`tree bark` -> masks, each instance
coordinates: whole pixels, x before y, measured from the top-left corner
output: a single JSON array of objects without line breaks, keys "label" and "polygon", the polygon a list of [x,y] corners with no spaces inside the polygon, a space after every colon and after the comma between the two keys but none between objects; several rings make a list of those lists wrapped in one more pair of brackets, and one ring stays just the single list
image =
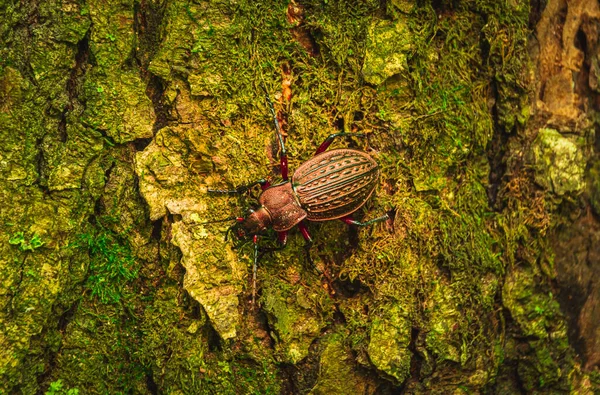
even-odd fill
[{"label": "tree bark", "polygon": [[[286,393],[340,394],[433,393],[590,393],[600,390],[600,242],[600,141],[596,135],[600,102],[600,7],[597,0],[500,1],[488,0],[375,1],[317,0],[280,1],[100,0],[0,1],[0,228],[0,393]],[[291,230],[287,247],[278,251],[275,232],[260,234],[256,300],[253,304],[253,242],[226,238],[231,222],[217,220],[243,215],[261,191],[255,188],[239,196],[215,195],[207,189],[231,189],[264,178],[278,182],[280,148],[264,93],[270,95],[285,138],[291,172],[312,157],[323,140],[332,133],[357,132],[365,136],[337,138],[331,148],[350,147],[367,152],[381,167],[377,190],[354,218],[365,221],[389,212],[390,220],[365,228],[349,227],[340,221],[310,222],[312,265],[307,264],[301,232]]]}]

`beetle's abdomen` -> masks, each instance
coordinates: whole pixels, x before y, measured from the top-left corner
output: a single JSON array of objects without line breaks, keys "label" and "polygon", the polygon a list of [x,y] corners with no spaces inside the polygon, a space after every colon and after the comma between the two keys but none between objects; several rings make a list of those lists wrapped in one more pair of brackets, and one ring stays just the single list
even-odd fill
[{"label": "beetle's abdomen", "polygon": [[336,149],[319,154],[301,165],[295,172],[292,178],[292,184],[302,207],[307,213],[307,219],[313,221],[322,221],[340,218],[352,213],[361,207],[368,199],[374,191],[379,175],[378,165],[370,156],[361,151],[350,149]]}]

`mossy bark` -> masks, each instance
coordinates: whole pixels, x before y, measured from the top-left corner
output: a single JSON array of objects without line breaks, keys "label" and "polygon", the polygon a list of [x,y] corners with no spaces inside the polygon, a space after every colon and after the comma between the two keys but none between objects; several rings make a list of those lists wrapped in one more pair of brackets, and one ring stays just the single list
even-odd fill
[{"label": "mossy bark", "polygon": [[[489,0],[441,1],[248,1],[130,0],[0,1],[0,304],[0,394],[9,393],[374,393],[588,393],[599,391],[600,237],[600,145],[595,135],[600,88],[600,10],[596,0],[552,0],[532,3]],[[390,211],[391,220],[359,231],[336,221],[309,225],[315,241],[311,254],[320,274],[306,265],[302,237],[293,230],[286,249],[260,255],[256,305],[252,305],[252,247],[223,239],[229,224],[210,221],[241,214],[251,205],[253,192],[240,197],[214,196],[206,188],[230,188],[263,178],[279,178],[279,150],[262,87],[270,93],[284,130],[291,170],[310,158],[323,140],[333,132],[362,132],[366,137],[335,141],[366,151],[380,164],[381,176],[376,193],[356,216],[367,219]]]}]

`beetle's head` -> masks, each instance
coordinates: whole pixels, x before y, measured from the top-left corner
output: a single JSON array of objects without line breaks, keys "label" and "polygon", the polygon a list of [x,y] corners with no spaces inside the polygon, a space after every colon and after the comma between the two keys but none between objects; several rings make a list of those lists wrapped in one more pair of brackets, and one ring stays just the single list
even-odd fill
[{"label": "beetle's head", "polygon": [[233,227],[236,235],[239,239],[245,239],[262,232],[268,228],[272,221],[270,214],[262,205],[261,207],[248,209],[245,218],[238,218],[238,223]]}]

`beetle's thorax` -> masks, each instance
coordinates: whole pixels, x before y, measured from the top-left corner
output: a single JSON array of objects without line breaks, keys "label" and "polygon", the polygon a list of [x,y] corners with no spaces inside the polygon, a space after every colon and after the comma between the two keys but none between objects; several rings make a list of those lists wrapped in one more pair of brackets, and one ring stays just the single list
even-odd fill
[{"label": "beetle's thorax", "polygon": [[271,216],[269,212],[265,207],[261,206],[261,207],[253,211],[246,217],[242,223],[243,228],[245,233],[249,235],[257,234],[271,225],[272,221]]},{"label": "beetle's thorax", "polygon": [[259,202],[262,208],[267,210],[272,220],[272,226],[274,230],[279,232],[288,230],[303,220],[307,215],[306,211],[302,208],[296,194],[293,190],[291,182],[288,181],[283,183],[270,187],[263,191],[259,198]]}]

